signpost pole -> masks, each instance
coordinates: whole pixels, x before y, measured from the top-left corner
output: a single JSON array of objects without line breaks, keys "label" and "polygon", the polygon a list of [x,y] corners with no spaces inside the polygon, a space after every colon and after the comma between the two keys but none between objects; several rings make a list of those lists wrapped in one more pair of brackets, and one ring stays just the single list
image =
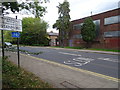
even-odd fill
[{"label": "signpost pole", "polygon": [[18,58],[18,67],[20,67],[20,61],[19,50],[19,38],[17,36],[17,46]]},{"label": "signpost pole", "polygon": [[2,42],[2,60],[4,60],[4,41],[3,30],[1,30],[1,34]]},{"label": "signpost pole", "polygon": [[[20,68],[20,62],[19,49],[19,37],[17,37],[17,47],[18,59],[18,68]],[[17,20],[17,15],[16,18]]]},{"label": "signpost pole", "polygon": [[[1,30],[1,34],[2,44],[2,59],[3,61],[5,56],[4,55],[4,39],[3,30]],[[3,7],[1,2],[0,5],[0,14],[2,17],[2,25],[3,23]]]}]

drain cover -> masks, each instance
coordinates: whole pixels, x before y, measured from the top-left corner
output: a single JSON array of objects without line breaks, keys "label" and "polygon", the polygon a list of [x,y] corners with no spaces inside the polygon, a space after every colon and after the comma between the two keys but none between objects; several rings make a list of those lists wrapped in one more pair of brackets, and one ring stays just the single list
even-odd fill
[{"label": "drain cover", "polygon": [[79,88],[79,87],[67,81],[63,81],[65,82],[60,83],[61,85],[67,88]]}]

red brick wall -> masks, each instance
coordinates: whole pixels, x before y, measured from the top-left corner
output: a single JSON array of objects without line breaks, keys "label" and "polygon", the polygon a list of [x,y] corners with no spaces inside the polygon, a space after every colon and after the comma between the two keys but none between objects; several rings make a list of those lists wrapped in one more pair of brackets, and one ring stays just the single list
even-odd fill
[{"label": "red brick wall", "polygon": [[105,48],[107,48],[112,49],[110,48],[114,49],[118,49],[120,44],[120,38],[106,38],[105,41]]}]

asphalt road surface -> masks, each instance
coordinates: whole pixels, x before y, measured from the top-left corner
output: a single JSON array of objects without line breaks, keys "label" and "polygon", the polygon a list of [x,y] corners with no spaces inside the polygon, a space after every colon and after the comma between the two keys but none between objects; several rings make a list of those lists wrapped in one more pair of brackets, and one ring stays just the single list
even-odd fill
[{"label": "asphalt road surface", "polygon": [[59,49],[52,48],[38,47],[20,47],[20,49],[29,51],[30,52],[43,52],[43,53],[38,55],[28,54],[29,55],[40,58],[46,59],[50,61],[52,61],[63,64],[78,68],[94,72],[109,76],[117,78],[120,78],[120,76],[118,74],[118,55],[103,54],[97,53],[86,52],[82,52],[75,50],[71,50],[61,49],[57,48]]}]

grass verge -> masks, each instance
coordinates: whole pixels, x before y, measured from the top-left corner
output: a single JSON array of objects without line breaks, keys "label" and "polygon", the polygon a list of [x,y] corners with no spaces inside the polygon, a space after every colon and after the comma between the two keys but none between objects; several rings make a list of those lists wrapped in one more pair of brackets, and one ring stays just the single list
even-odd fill
[{"label": "grass verge", "polygon": [[[25,50],[19,49],[20,52],[28,54],[37,55],[44,53],[42,52],[32,52]],[[13,48],[7,48],[5,49],[6,51],[17,52],[17,48],[16,50],[13,46]]]},{"label": "grass verge", "polygon": [[[90,48],[86,49],[88,48],[78,47],[65,47],[63,48],[75,49],[79,49],[92,50],[102,51],[106,51],[110,52],[108,51],[115,52],[120,52],[120,50],[116,50],[108,49],[104,49],[94,48]],[[63,47],[55,46],[52,48],[61,48]]]},{"label": "grass verge", "polygon": [[67,47],[69,46],[64,47],[56,46],[51,46],[54,48],[63,48],[74,49],[83,49],[83,47]]},{"label": "grass verge", "polygon": [[45,82],[41,80],[33,74],[22,69],[17,67],[17,66],[8,60],[4,60],[2,64],[2,72],[3,84],[2,88],[3,86],[3,90],[5,88],[52,88],[52,86]]},{"label": "grass verge", "polygon": [[116,50],[106,49],[100,49],[92,48],[88,50],[92,50],[103,51],[107,51],[116,52],[120,52],[120,50]]}]

